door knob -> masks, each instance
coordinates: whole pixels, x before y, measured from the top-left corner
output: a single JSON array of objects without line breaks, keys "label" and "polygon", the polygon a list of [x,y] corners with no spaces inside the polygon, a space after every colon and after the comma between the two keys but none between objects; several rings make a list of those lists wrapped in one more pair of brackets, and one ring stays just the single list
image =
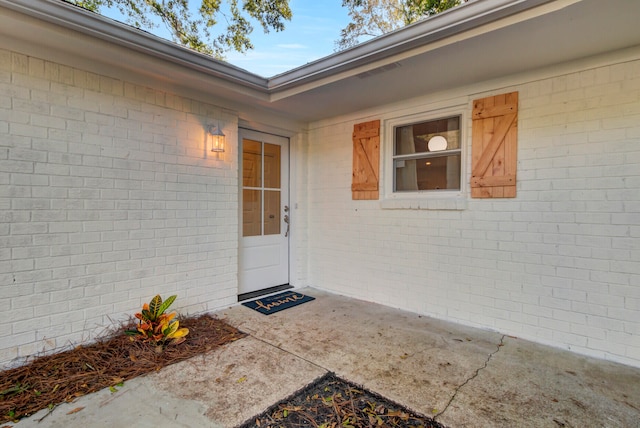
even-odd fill
[{"label": "door knob", "polygon": [[290,227],[289,221],[289,217],[286,213],[284,216],[284,221],[287,225],[287,228],[285,233],[285,237],[288,237],[288,235]]}]

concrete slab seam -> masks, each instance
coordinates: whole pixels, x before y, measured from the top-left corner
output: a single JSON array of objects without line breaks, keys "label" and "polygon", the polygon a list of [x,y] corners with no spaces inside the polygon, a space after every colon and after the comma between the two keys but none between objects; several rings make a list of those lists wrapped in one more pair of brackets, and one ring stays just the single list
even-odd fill
[{"label": "concrete slab seam", "polygon": [[267,345],[275,348],[283,352],[293,356],[308,363],[321,369],[327,372],[332,372],[327,368],[322,366],[304,357],[294,353],[288,350],[286,350],[277,345],[271,343],[256,336],[249,334],[253,338]]},{"label": "concrete slab seam", "polygon": [[454,400],[460,390],[466,385],[478,376],[481,371],[487,367],[490,361],[494,355],[498,353],[500,349],[504,346],[504,340],[507,335],[502,335],[500,342],[497,346],[496,350],[490,353],[482,366],[476,369],[472,376],[466,379],[463,383],[456,387],[453,394],[448,402],[445,406],[443,410],[436,414],[433,418],[434,422],[435,421],[446,412]]}]

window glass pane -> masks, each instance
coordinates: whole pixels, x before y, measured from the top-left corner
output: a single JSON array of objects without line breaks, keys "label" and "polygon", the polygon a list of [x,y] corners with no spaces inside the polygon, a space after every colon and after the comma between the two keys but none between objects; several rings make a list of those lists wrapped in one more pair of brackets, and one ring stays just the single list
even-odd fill
[{"label": "window glass pane", "polygon": [[[416,153],[422,153],[446,150],[453,150],[460,149],[460,116],[454,116],[447,118],[427,121],[395,128],[395,136],[394,155],[408,155]],[[442,137],[441,139],[431,140],[437,136]]]},{"label": "window glass pane", "polygon": [[422,158],[407,160],[394,160],[395,191],[437,190],[460,190],[460,155],[456,155]]},{"label": "window glass pane", "polygon": [[265,190],[264,195],[264,235],[280,234],[280,227],[281,223],[280,218],[280,191]]},{"label": "window glass pane", "polygon": [[261,190],[251,190],[243,189],[243,236],[256,236],[261,235]]},{"label": "window glass pane", "polygon": [[280,189],[281,156],[281,146],[267,143],[264,144],[264,180],[266,188],[273,188]]},{"label": "window glass pane", "polygon": [[260,142],[247,139],[243,139],[243,187],[261,187],[262,183],[262,145]]}]

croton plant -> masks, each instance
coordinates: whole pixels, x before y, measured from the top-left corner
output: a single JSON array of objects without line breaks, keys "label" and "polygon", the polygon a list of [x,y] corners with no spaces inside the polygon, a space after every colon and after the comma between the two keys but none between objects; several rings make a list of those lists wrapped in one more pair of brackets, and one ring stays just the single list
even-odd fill
[{"label": "croton plant", "polygon": [[131,336],[133,340],[137,339],[158,346],[163,346],[167,344],[178,344],[185,341],[185,337],[189,332],[188,328],[179,328],[179,321],[175,319],[176,313],[172,312],[167,314],[165,312],[177,297],[175,294],[163,301],[160,295],[156,295],[150,302],[144,304],[141,312],[134,314],[139,321],[136,329],[125,330],[125,333]]}]

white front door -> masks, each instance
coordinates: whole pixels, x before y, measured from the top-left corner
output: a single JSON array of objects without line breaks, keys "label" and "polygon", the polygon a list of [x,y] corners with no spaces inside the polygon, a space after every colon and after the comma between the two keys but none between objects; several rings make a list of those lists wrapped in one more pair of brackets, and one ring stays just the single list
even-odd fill
[{"label": "white front door", "polygon": [[241,203],[239,294],[249,293],[289,283],[289,222],[290,218],[289,201],[289,142],[287,138],[240,129],[241,153]]}]

